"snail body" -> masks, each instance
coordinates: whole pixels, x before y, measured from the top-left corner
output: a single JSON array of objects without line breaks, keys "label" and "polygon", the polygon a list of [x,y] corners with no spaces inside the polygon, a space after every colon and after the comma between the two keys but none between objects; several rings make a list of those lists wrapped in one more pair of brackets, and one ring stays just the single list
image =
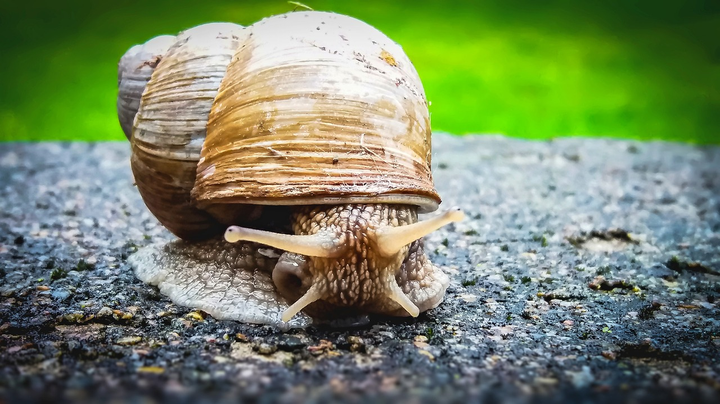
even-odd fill
[{"label": "snail body", "polygon": [[[176,303],[200,308],[219,318],[283,325],[301,311],[317,319],[362,313],[414,316],[439,304],[449,281],[446,275],[428,261],[422,249],[422,236],[463,216],[456,210],[419,223],[417,213],[435,211],[441,201],[432,183],[430,126],[427,103],[418,74],[399,46],[367,24],[343,15],[317,12],[299,12],[270,17],[245,28],[229,24],[206,24],[181,33],[158,60],[142,93],[129,137],[132,147],[131,167],[144,202],[161,223],[184,241],[143,249],[129,259],[139,278],[156,285]],[[123,89],[123,71],[133,71],[122,63],[140,58],[127,55],[121,59],[118,111],[122,123],[120,95],[135,93]],[[135,56],[156,57],[151,53],[131,50]],[[295,318],[295,325],[307,324],[306,316]]]}]

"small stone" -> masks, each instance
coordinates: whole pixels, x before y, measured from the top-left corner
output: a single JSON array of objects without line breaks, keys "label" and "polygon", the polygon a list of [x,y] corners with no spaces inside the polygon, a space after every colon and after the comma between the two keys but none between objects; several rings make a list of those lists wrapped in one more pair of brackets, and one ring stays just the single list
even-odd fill
[{"label": "small stone", "polygon": [[615,352],[609,351],[604,351],[600,354],[604,357],[609,360],[615,360],[617,356]]},{"label": "small stone", "polygon": [[414,346],[422,350],[422,349],[426,349],[431,345],[427,344],[429,343],[416,341],[412,343]]},{"label": "small stone", "polygon": [[277,351],[277,347],[278,346],[265,343],[260,343],[262,344],[259,344],[257,349],[258,353],[262,354],[263,355],[269,355],[274,353]]},{"label": "small stone", "polygon": [[287,336],[279,338],[281,339],[278,342],[278,349],[285,351],[289,351],[289,352],[301,349],[306,345],[301,339],[295,336]]},{"label": "small stone", "polygon": [[479,298],[475,295],[471,294],[462,294],[457,297],[467,303],[472,303],[477,301],[478,299]]},{"label": "small stone", "polygon": [[56,299],[63,301],[68,298],[71,294],[72,293],[65,289],[57,289],[59,290],[54,290],[51,292],[51,296]]},{"label": "small stone", "polygon": [[68,323],[78,323],[83,321],[84,315],[82,312],[74,312],[72,313],[68,313],[63,316],[63,320]]},{"label": "small stone", "polygon": [[350,351],[353,352],[365,352],[365,344],[364,340],[360,337],[356,336],[349,336],[347,339],[350,344]]},{"label": "small stone", "polygon": [[418,348],[422,350],[429,348],[430,345],[427,343],[428,339],[426,336],[422,335],[416,335],[414,339],[413,345]]},{"label": "small stone", "polygon": [[36,287],[36,289],[39,291],[47,291],[51,289],[48,286],[44,285],[41,285]]},{"label": "small stone", "polygon": [[104,306],[96,313],[96,317],[100,318],[104,317],[108,317],[113,315],[113,310],[106,306]]},{"label": "small stone", "polygon": [[194,320],[200,322],[204,321],[204,316],[198,311],[194,311],[185,315],[185,318]]},{"label": "small stone", "polygon": [[538,377],[534,379],[535,384],[538,385],[554,385],[558,384],[559,380],[555,378],[542,377]]},{"label": "small stone", "polygon": [[607,280],[604,276],[600,275],[596,277],[591,281],[587,284],[590,289],[597,290],[610,291],[616,288],[623,289],[629,289],[633,291],[638,291],[635,286],[629,283],[623,279],[619,279]]},{"label": "small stone", "polygon": [[118,319],[127,320],[131,319],[133,318],[133,314],[131,313],[124,312],[120,310],[112,310],[113,314],[114,314],[114,318]]},{"label": "small stone", "polygon": [[124,345],[126,346],[131,345],[135,345],[140,342],[141,342],[142,338],[143,337],[137,336],[131,336],[127,337],[124,337],[117,340],[116,343],[120,345]]},{"label": "small stone", "polygon": [[330,341],[321,339],[317,345],[311,346],[307,348],[310,353],[314,355],[319,355],[326,352],[330,352],[334,347],[334,346]]},{"label": "small stone", "polygon": [[31,347],[34,345],[32,344],[24,344],[22,345],[14,346],[7,349],[7,353],[8,353],[12,354]]}]

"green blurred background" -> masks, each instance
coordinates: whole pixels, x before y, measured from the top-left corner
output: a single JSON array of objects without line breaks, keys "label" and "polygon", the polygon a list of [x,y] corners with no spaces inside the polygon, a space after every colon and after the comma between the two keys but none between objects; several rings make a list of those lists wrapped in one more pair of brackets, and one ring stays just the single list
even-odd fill
[{"label": "green blurred background", "polygon": [[[402,45],[420,73],[431,107],[433,129],[457,133],[499,133],[518,137],[542,139],[563,136],[591,136],[689,141],[695,143],[720,143],[720,1],[604,0],[377,1],[373,0],[349,1],[305,0],[311,8],[349,14],[374,25]],[[208,21],[230,21],[246,25],[270,15],[291,11],[295,7],[284,0],[246,1],[238,0],[210,1],[39,1],[3,2],[0,8],[0,140],[119,140],[124,138],[115,116],[117,60],[131,46],[158,34],[172,33]]]}]

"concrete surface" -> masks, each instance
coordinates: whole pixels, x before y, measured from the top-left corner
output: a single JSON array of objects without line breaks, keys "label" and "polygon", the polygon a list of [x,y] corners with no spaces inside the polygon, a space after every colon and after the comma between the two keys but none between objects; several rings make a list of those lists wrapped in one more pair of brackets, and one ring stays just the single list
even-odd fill
[{"label": "concrete surface", "polygon": [[469,219],[434,233],[426,239],[431,260],[443,266],[452,279],[444,303],[417,319],[372,318],[371,324],[356,328],[311,328],[283,333],[274,329],[216,320],[192,309],[172,305],[153,288],[135,279],[125,260],[138,246],[172,238],[146,210],[131,180],[128,143],[70,144],[0,144],[0,403],[27,401],[234,402],[246,399],[261,402],[367,402],[468,402],[530,403],[550,400],[565,402],[720,402],[720,148],[661,143],[643,143],[595,139],[561,139],[550,142],[531,142],[494,136],[454,137],[438,133],[434,138],[434,176],[445,206],[462,206]]}]

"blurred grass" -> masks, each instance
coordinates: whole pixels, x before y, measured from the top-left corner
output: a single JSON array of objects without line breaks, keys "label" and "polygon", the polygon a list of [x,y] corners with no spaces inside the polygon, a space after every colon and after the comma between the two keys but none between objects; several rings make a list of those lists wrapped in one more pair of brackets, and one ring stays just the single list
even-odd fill
[{"label": "blurred grass", "polygon": [[[312,8],[348,14],[372,24],[402,45],[420,73],[431,105],[433,129],[459,134],[491,132],[526,138],[550,138],[560,136],[596,136],[641,139],[658,139],[720,144],[720,2],[700,1],[595,0],[577,1],[564,0],[416,1],[394,1],[365,0],[356,2],[306,0]],[[103,2],[84,0],[59,2],[35,1],[0,4],[0,140],[123,140],[115,113],[117,60],[132,45],[159,34],[172,33],[207,21],[230,21],[248,25],[264,17],[294,9],[285,0],[269,1],[222,0],[207,4],[182,0]]]}]

